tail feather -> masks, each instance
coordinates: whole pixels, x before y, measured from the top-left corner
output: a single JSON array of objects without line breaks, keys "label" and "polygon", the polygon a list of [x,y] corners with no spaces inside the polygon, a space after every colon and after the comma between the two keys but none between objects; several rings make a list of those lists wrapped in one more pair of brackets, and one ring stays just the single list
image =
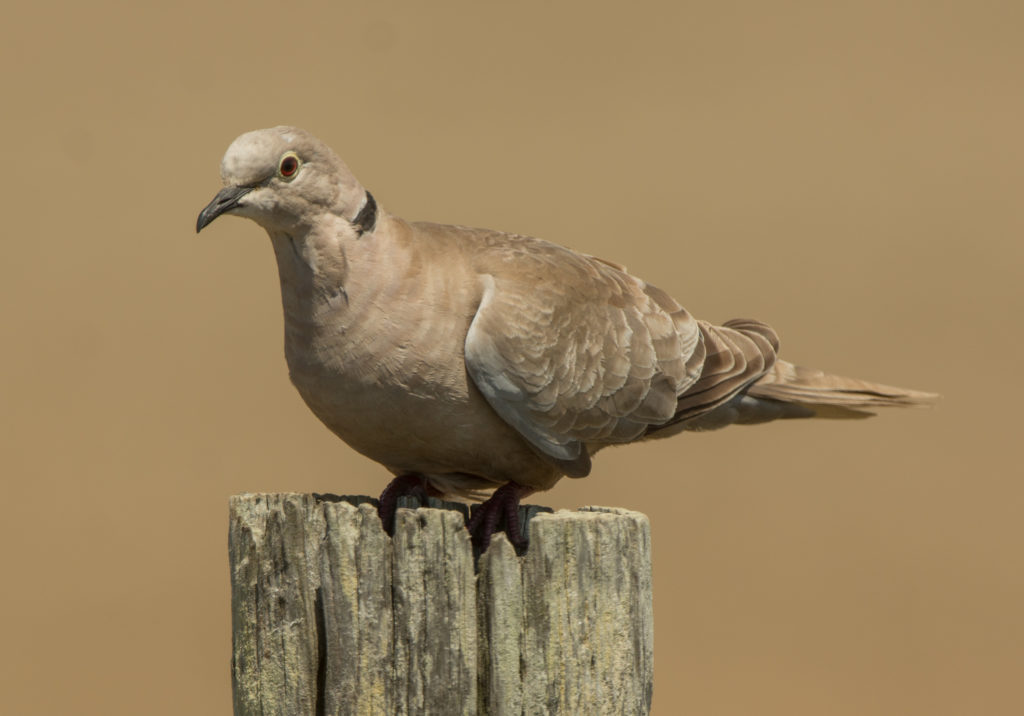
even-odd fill
[{"label": "tail feather", "polygon": [[750,319],[736,319],[719,326],[700,321],[703,350],[699,357],[703,361],[700,378],[678,397],[676,414],[669,422],[649,427],[644,437],[664,437],[684,431],[716,430],[734,424],[756,424],[780,419],[815,418],[855,419],[869,417],[876,408],[930,405],[937,398],[936,394],[911,390],[834,375],[796,365],[777,358],[779,343],[776,333],[766,324]]},{"label": "tail feather", "polygon": [[747,389],[746,393],[753,397],[799,404],[814,410],[815,417],[830,418],[842,418],[861,417],[872,414],[873,408],[922,406],[933,403],[937,398],[936,394],[906,389],[830,374],[778,360],[770,369]]}]

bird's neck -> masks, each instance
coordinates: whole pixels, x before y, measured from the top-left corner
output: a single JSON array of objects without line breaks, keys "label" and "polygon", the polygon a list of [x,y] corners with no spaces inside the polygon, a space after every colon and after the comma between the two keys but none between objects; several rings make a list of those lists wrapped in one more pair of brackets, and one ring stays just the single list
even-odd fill
[{"label": "bird's neck", "polygon": [[346,258],[346,242],[354,240],[355,234],[347,223],[339,219],[335,221],[324,220],[314,229],[290,231],[268,229],[277,262],[286,326],[291,323],[305,323],[314,319],[316,312],[326,304],[330,305],[343,296],[348,273],[348,262]]},{"label": "bird's neck", "polygon": [[286,334],[298,339],[327,324],[352,326],[364,320],[370,320],[372,312],[381,304],[379,293],[392,291],[398,288],[390,277],[407,273],[412,257],[405,251],[395,250],[396,228],[399,234],[405,223],[381,212],[374,231],[361,234],[348,222],[336,216],[325,217],[316,224],[316,228],[303,232],[269,231],[276,257],[281,288]]}]

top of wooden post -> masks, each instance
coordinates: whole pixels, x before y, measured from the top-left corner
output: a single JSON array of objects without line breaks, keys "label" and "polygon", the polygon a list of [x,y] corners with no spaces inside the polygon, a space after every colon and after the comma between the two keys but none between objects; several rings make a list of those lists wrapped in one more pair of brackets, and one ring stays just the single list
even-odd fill
[{"label": "top of wooden post", "polygon": [[248,494],[231,497],[230,553],[232,584],[234,699],[237,714],[403,713],[472,714],[646,714],[650,708],[653,673],[653,621],[651,593],[649,522],[643,514],[613,507],[542,513],[526,507],[530,545],[521,557],[500,533],[477,561],[465,526],[464,506],[398,510],[394,538],[384,532],[371,498],[276,494]]}]

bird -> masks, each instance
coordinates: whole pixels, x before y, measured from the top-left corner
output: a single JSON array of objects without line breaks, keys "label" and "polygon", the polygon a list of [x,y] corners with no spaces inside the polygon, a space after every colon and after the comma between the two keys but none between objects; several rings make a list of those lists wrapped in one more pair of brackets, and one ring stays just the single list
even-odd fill
[{"label": "bird", "polygon": [[537,238],[492,230],[403,220],[380,205],[333,150],[303,128],[280,126],[243,133],[230,144],[219,166],[223,187],[197,217],[197,234],[222,214],[254,220],[269,236],[276,258],[284,317],[284,351],[291,381],[310,410],[350,448],[383,465],[393,476],[377,505],[386,529],[391,530],[398,498],[406,494],[447,496],[476,502],[468,527],[474,540],[485,547],[501,525],[514,545],[527,543],[515,520],[522,497],[552,488],[562,477],[583,478],[591,472],[593,455],[605,447],[780,419],[866,417],[877,407],[928,405],[936,395],[824,373],[780,359],[778,335],[766,322],[738,318],[718,325],[694,317],[666,292],[629,273],[623,266]]}]

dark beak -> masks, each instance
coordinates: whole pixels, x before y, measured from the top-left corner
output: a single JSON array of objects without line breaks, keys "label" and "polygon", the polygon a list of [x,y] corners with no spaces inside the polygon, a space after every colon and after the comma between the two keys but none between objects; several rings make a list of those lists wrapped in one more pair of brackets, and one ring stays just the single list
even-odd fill
[{"label": "dark beak", "polygon": [[196,227],[197,233],[219,216],[237,206],[240,199],[255,188],[251,186],[239,186],[237,187],[227,187],[221,190],[214,198],[201,212],[198,217]]}]

